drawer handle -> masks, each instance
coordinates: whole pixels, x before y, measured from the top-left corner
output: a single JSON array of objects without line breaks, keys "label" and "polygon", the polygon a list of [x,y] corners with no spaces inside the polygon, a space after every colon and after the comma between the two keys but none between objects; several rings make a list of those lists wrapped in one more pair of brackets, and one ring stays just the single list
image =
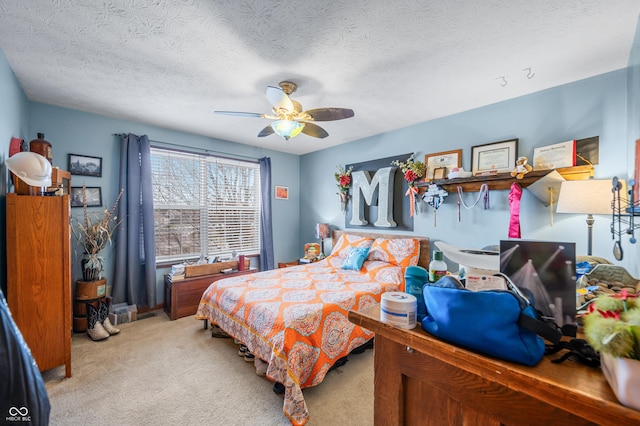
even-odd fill
[{"label": "drawer handle", "polygon": [[414,349],[408,346],[406,348],[407,353],[414,353]]}]

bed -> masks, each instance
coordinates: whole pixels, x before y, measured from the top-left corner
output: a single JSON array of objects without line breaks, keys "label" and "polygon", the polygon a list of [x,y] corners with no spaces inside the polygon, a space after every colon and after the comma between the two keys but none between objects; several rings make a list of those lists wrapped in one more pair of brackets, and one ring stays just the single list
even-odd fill
[{"label": "bed", "polygon": [[[203,294],[195,319],[208,320],[245,345],[255,356],[268,363],[266,377],[285,386],[283,412],[294,425],[304,425],[310,417],[303,396],[302,389],[320,384],[331,367],[355,349],[360,348],[373,338],[373,333],[348,321],[348,311],[362,309],[380,302],[383,291],[404,291],[404,270],[411,265],[429,266],[429,238],[400,235],[375,234],[351,231],[332,231],[333,248],[330,255],[318,262],[223,279],[212,283]],[[355,254],[366,255],[361,260],[361,268],[343,269],[352,263]]]}]

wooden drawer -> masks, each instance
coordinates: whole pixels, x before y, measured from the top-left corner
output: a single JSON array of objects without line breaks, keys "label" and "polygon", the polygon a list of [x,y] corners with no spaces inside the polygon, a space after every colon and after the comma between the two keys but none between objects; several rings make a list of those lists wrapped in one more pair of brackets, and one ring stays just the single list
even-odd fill
[{"label": "wooden drawer", "polygon": [[168,275],[165,275],[165,287],[164,308],[171,320],[195,314],[203,294],[210,284],[220,279],[229,277],[254,273],[258,269],[249,269],[247,270],[224,274],[222,273],[183,279],[178,281],[171,281]]}]

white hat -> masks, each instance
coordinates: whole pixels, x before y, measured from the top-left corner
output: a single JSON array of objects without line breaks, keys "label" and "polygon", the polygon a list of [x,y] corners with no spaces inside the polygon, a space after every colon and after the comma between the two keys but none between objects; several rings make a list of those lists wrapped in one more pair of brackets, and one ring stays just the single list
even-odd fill
[{"label": "white hat", "polygon": [[19,152],[7,159],[5,162],[9,170],[28,185],[36,187],[47,187],[51,186],[51,178],[52,170],[51,163],[43,156],[34,152]]}]

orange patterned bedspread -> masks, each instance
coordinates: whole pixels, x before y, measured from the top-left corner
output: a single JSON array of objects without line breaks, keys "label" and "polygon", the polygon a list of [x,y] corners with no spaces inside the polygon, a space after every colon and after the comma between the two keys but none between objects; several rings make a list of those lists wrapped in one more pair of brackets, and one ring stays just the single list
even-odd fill
[{"label": "orange patterned bedspread", "polygon": [[373,337],[372,333],[348,321],[348,310],[358,310],[380,302],[381,294],[386,291],[403,290],[403,268],[383,261],[367,260],[360,271],[340,269],[344,259],[331,256],[320,262],[219,280],[211,285],[204,293],[196,315],[196,319],[207,319],[247,345],[251,352],[268,363],[267,376],[285,386],[284,412],[293,424],[306,424],[309,415],[301,389],[320,384],[333,364]]}]

